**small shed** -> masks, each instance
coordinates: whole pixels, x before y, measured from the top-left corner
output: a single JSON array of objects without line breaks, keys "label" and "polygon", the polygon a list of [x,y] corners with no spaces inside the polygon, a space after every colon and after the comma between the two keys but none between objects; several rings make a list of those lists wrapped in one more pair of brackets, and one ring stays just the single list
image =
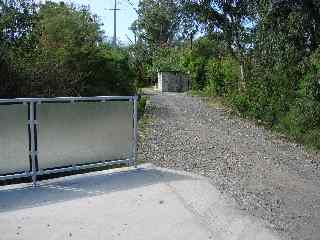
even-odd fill
[{"label": "small shed", "polygon": [[190,81],[189,77],[185,74],[181,72],[175,71],[160,71],[162,72],[158,72],[158,89],[162,92],[185,92],[189,90],[190,88]]}]

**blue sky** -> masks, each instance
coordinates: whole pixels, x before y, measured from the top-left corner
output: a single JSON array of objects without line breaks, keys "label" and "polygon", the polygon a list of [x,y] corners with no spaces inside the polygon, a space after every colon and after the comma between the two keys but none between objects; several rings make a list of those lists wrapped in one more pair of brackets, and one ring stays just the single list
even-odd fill
[{"label": "blue sky", "polygon": [[[100,18],[104,25],[103,28],[108,38],[112,38],[113,34],[113,11],[107,10],[114,7],[114,0],[66,0],[63,2],[71,2],[77,5],[83,5],[90,6],[92,13],[97,14]],[[128,43],[128,38],[125,36],[127,35],[133,40],[134,37],[132,33],[128,28],[130,27],[132,22],[137,18],[136,13],[133,8],[129,3],[130,1],[136,8],[139,0],[117,0],[118,6],[121,10],[117,14],[118,18],[117,22],[118,28],[117,32],[118,38],[121,42]],[[56,2],[60,2],[62,0],[53,0]]]}]

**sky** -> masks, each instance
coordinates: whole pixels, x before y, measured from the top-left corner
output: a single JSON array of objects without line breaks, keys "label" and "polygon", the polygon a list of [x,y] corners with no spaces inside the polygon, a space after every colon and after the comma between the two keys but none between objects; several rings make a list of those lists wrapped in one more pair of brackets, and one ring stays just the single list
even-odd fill
[{"label": "sky", "polygon": [[[130,27],[132,23],[137,17],[137,15],[133,7],[137,8],[138,2],[140,0],[117,0],[118,6],[121,10],[117,12],[117,39],[124,43],[129,43],[128,36],[133,42],[134,36],[128,28]],[[64,0],[64,2],[71,2],[77,5],[85,5],[90,7],[92,13],[99,16],[104,26],[102,27],[106,34],[108,38],[112,39],[113,35],[113,11],[108,10],[114,7],[114,0]],[[60,2],[62,0],[53,0],[56,2]],[[132,5],[129,3],[131,1]]]}]

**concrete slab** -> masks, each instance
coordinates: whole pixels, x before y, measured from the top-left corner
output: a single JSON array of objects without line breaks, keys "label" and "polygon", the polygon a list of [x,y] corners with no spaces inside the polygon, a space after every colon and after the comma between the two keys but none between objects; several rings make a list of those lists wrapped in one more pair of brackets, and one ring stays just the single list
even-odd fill
[{"label": "concrete slab", "polygon": [[267,229],[264,224],[238,210],[235,203],[224,196],[205,178],[186,173],[157,168],[151,165],[141,165],[138,169],[130,168],[99,172],[45,181],[41,182],[40,186],[34,189],[27,185],[20,185],[0,187],[0,240],[29,239],[35,240],[90,239],[160,239],[184,240],[213,239],[221,240],[242,239],[272,240],[280,239],[276,234]]}]

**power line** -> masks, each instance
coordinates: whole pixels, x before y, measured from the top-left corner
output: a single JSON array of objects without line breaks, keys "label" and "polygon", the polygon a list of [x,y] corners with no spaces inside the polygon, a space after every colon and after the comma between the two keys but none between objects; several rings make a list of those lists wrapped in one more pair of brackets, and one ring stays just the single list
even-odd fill
[{"label": "power line", "polygon": [[121,10],[118,8],[117,7],[117,0],[114,0],[114,8],[108,10],[113,11],[114,11],[114,30],[113,41],[113,45],[116,46],[117,44],[117,11]]},{"label": "power line", "polygon": [[[113,45],[116,46],[117,44],[117,11],[121,10],[122,9],[118,8],[119,2],[118,0],[114,0],[114,8],[106,9],[114,12],[114,28],[113,41]],[[136,13],[138,13],[138,9],[136,8],[134,2],[133,4],[132,0],[126,0],[126,1]],[[140,0],[139,1],[140,3]],[[121,3],[120,4],[121,6]]]}]

